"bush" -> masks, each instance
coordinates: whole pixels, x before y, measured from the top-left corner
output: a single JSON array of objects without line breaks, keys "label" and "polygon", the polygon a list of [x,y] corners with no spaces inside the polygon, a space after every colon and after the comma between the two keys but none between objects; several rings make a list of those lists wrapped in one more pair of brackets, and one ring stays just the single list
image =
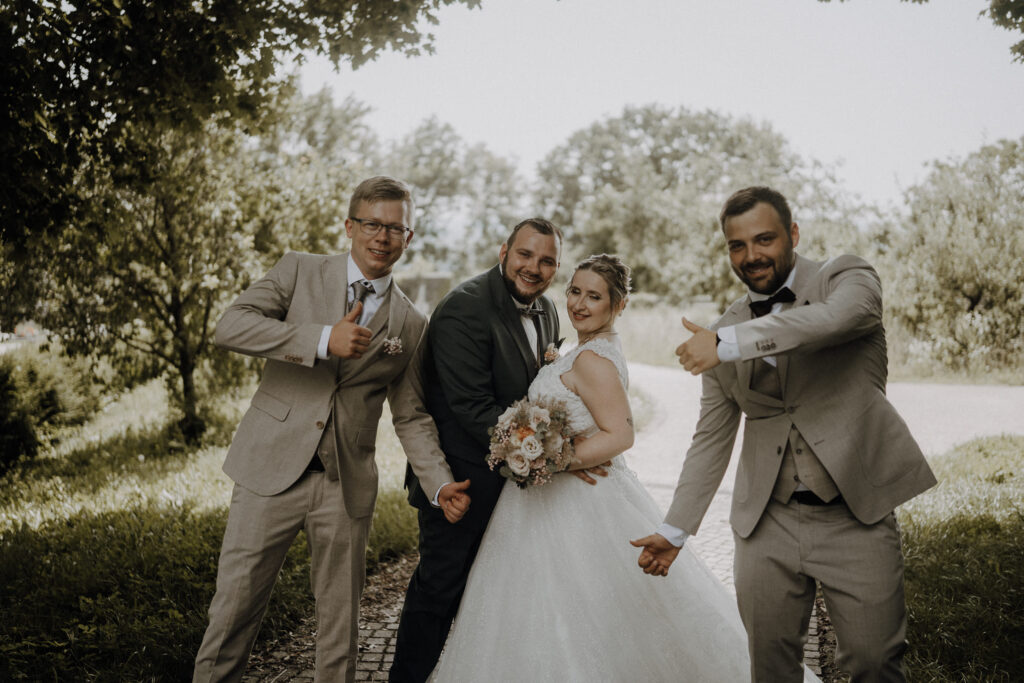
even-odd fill
[{"label": "bush", "polygon": [[906,582],[910,647],[906,664],[914,680],[939,681],[1011,681],[1024,669],[1024,624],[1019,617],[1024,611],[1024,516],[1002,521],[988,514],[978,516],[958,515],[946,520],[922,521],[912,520],[902,526],[906,553]]},{"label": "bush", "polygon": [[416,549],[418,538],[418,524],[416,510],[409,504],[404,490],[392,488],[382,490],[377,499],[366,551],[367,571],[372,572],[384,561],[395,558]]},{"label": "bush", "polygon": [[[66,680],[188,680],[207,621],[207,610],[213,591],[219,549],[226,521],[226,510],[197,513],[185,507],[167,506],[81,514],[32,529],[24,526],[2,536],[0,570],[0,649],[4,654],[0,675],[3,680],[35,679]],[[294,544],[277,583],[260,636],[273,637],[297,622],[310,608],[307,553],[304,541]]]},{"label": "bush", "polygon": [[940,484],[900,509],[905,557],[905,578],[908,612],[908,650],[906,662],[911,681],[1011,681],[1024,669],[1024,624],[1019,615],[1024,614],[1024,483],[1024,436],[1004,436],[977,439],[931,462]]},{"label": "bush", "polygon": [[38,451],[40,445],[51,436],[57,427],[84,423],[99,406],[99,392],[93,381],[86,361],[75,361],[44,348],[23,347],[0,356],[0,471],[5,470],[22,456],[33,457]]}]

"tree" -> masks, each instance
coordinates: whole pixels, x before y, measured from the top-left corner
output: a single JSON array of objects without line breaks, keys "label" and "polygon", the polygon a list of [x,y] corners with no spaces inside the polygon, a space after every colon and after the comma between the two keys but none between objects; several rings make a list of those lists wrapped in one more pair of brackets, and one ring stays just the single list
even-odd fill
[{"label": "tree", "polygon": [[250,155],[251,171],[246,211],[254,222],[255,247],[269,264],[289,249],[319,253],[331,253],[347,242],[344,227],[350,195],[360,181],[378,172],[380,155],[378,138],[364,120],[370,109],[350,96],[339,105],[335,105],[330,91],[326,89],[309,97],[294,97],[281,103],[274,125],[268,126],[253,140],[257,149]]},{"label": "tree", "polygon": [[862,208],[847,200],[825,167],[802,160],[770,126],[716,114],[652,106],[627,107],[621,115],[598,122],[572,135],[567,143],[553,150],[541,164],[539,201],[551,219],[567,232],[567,245],[572,259],[602,251],[619,253],[634,269],[635,289],[660,295],[674,302],[702,295],[712,297],[721,307],[740,294],[741,287],[729,269],[717,216],[723,202],[735,189],[754,184],[770,184],[787,196],[794,208],[796,219],[811,228],[802,235],[801,252],[816,257],[842,247],[848,248],[859,240],[858,220]]},{"label": "tree", "polygon": [[[981,12],[981,16],[987,15],[995,25],[1008,30],[1024,33],[1024,0],[989,0],[989,8]],[[1010,49],[1013,56],[1013,60],[1024,63],[1024,39],[1012,45]],[[912,2],[916,4],[924,4],[930,0],[900,0],[904,2]],[[831,2],[831,0],[819,0],[819,2]],[[842,3],[847,0],[838,0]]]},{"label": "tree", "polygon": [[54,238],[45,269],[47,296],[37,308],[37,318],[63,341],[70,353],[109,355],[120,371],[131,370],[136,357],[123,351],[133,351],[153,366],[154,373],[166,372],[184,415],[180,425],[187,440],[196,441],[204,426],[197,375],[204,368],[207,394],[218,388],[217,375],[231,375],[237,364],[222,356],[211,366],[211,329],[229,302],[287,249],[334,251],[344,234],[343,225],[350,193],[365,174],[359,157],[377,144],[365,123],[366,107],[350,99],[336,108],[326,92],[308,98],[295,97],[277,102],[276,126],[267,125],[262,137],[247,136],[242,125],[228,121],[212,122],[198,130],[136,126],[132,133],[148,136],[153,154],[118,167],[102,163],[83,168],[74,187],[83,201],[73,224]]},{"label": "tree", "polygon": [[243,134],[236,127],[207,124],[200,133],[154,132],[152,148],[159,150],[159,157],[146,160],[154,175],[147,184],[118,185],[105,165],[86,166],[76,179],[76,188],[87,201],[79,223],[55,236],[49,269],[51,295],[41,310],[41,320],[73,354],[117,355],[126,348],[154,359],[160,368],[173,369],[177,382],[173,382],[184,416],[179,424],[186,439],[194,443],[204,430],[195,376],[202,362],[210,356],[212,328],[225,305],[242,289],[259,266],[253,246],[252,224],[240,209],[248,171],[242,153]]},{"label": "tree", "polygon": [[59,230],[80,200],[73,192],[76,173],[85,159],[111,158],[116,166],[125,159],[151,153],[146,140],[126,134],[126,126],[139,124],[197,129],[213,117],[230,115],[249,125],[257,125],[285,81],[276,72],[283,59],[311,52],[328,56],[336,65],[347,60],[357,67],[388,49],[412,55],[431,50],[433,35],[419,31],[423,22],[435,23],[438,8],[458,2],[476,8],[480,0],[406,0],[381,4],[346,0],[298,3],[285,0],[166,0],[83,0],[73,3],[50,0],[9,0],[0,9],[0,96],[6,104],[0,114],[0,155],[5,158],[0,183],[0,241],[20,253],[31,235]]},{"label": "tree", "polygon": [[893,285],[887,300],[891,314],[914,335],[918,350],[927,358],[957,370],[1013,367],[1024,359],[1024,282],[1020,279],[1024,257],[1024,138],[997,142],[957,160],[933,163],[929,177],[905,193],[910,215],[903,230],[897,230],[888,267]]},{"label": "tree", "polygon": [[495,263],[498,246],[512,226],[524,217],[522,205],[526,194],[525,181],[518,172],[513,162],[493,153],[482,144],[468,145],[450,125],[430,116],[405,138],[393,145],[382,162],[382,168],[411,185],[417,208],[415,252],[436,264],[443,264],[461,274],[475,273],[479,264],[489,266]]}]

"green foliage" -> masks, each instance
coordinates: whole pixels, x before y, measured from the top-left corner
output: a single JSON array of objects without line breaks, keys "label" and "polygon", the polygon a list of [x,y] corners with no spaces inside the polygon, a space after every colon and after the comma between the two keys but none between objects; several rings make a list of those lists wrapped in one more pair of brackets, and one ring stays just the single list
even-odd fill
[{"label": "green foliage", "polygon": [[1024,283],[1020,278],[1024,247],[1024,139],[999,141],[957,160],[934,163],[929,177],[906,193],[910,218],[888,238],[894,243],[889,254],[885,283],[892,283],[887,298],[891,314],[915,339],[914,353],[926,360],[957,371],[996,370],[1018,366],[1024,357]]},{"label": "green foliage", "polygon": [[723,202],[733,192],[747,185],[770,184],[785,194],[793,206],[796,219],[811,228],[802,234],[801,253],[814,257],[860,244],[859,219],[864,210],[843,200],[828,169],[803,161],[770,126],[716,114],[652,106],[627,107],[620,116],[607,118],[573,134],[567,143],[553,150],[541,164],[539,201],[550,218],[567,232],[568,261],[596,252],[617,253],[634,268],[634,288],[639,292],[657,294],[672,303],[708,295],[722,308],[743,291],[730,269],[717,217]]},{"label": "green foliage", "polygon": [[418,526],[416,509],[409,505],[404,489],[398,488],[387,488],[380,491],[377,499],[366,551],[367,570],[371,572],[381,563],[413,551],[417,548]]},{"label": "green foliage", "polygon": [[903,533],[908,620],[909,649],[906,661],[911,681],[1013,681],[1024,666],[1024,653],[1018,645],[1024,638],[1024,625],[1018,617],[1024,610],[1024,506],[1024,436],[1002,436],[975,440],[931,461],[940,485],[901,508],[899,516]]},{"label": "green foliage", "polygon": [[133,124],[196,128],[223,114],[257,125],[284,84],[276,71],[282,61],[311,51],[329,57],[336,65],[348,60],[355,68],[389,49],[412,56],[431,49],[433,35],[421,32],[422,22],[435,23],[438,8],[458,1],[475,8],[479,0],[407,0],[383,4],[348,1],[300,3],[276,0],[152,3],[146,0],[84,0],[73,4],[44,0],[10,0],[0,8],[0,61],[5,65],[0,90],[7,105],[0,114],[0,153],[6,161],[0,180],[0,241],[25,246],[29,236],[61,225],[74,212],[78,199],[70,186],[84,158],[110,158],[115,166],[146,149],[145,139],[125,134]]},{"label": "green foliage", "polygon": [[79,424],[85,421],[99,406],[99,391],[92,381],[87,363],[81,360],[75,361],[48,349],[26,346],[0,355],[0,473],[22,456],[33,457],[42,442],[47,441],[58,427]]},{"label": "green foliage", "polygon": [[[2,535],[0,577],[3,593],[0,599],[0,648],[5,654],[7,671],[0,671],[5,680],[46,678],[60,680],[95,678],[115,680],[187,679],[206,624],[206,611],[212,596],[219,547],[227,518],[223,510],[198,513],[185,507],[153,506],[98,513],[83,513],[34,528],[23,526]],[[304,543],[294,545],[279,578],[262,632],[266,638],[302,617],[309,608],[308,565]]]},{"label": "green foliage", "polygon": [[[0,680],[187,680],[205,628],[232,484],[221,471],[223,447],[189,450],[171,427],[165,386],[156,381],[139,386],[81,427],[62,431],[60,442],[35,461],[20,463],[0,479]],[[288,554],[261,629],[260,639],[270,642],[286,633],[312,612],[307,544],[302,534]],[[374,517],[367,560],[370,568],[416,545],[415,513],[400,490],[384,488]],[[377,456],[387,483],[397,480],[406,461],[392,429],[385,427]],[[236,424],[246,401],[230,400],[224,419]]]},{"label": "green foliage", "polygon": [[[989,0],[989,7],[981,12],[982,15],[987,15],[995,25],[1008,30],[1024,33],[1024,0]],[[1013,60],[1024,63],[1024,39],[1010,47]],[[924,4],[929,0],[901,0],[905,2],[911,2],[917,4]],[[829,2],[832,0],[819,0],[819,2]]]},{"label": "green foliage", "polygon": [[[1024,0],[990,0],[990,6],[985,12],[994,24],[1008,30],[1024,33]],[[1011,51],[1014,55],[1014,60],[1024,63],[1024,39],[1011,46]]]},{"label": "green foliage", "polygon": [[144,161],[150,176],[133,184],[117,183],[106,166],[90,166],[77,182],[88,202],[83,209],[81,223],[63,230],[49,255],[47,273],[51,279],[48,305],[40,313],[40,322],[61,338],[71,353],[108,354],[111,360],[134,358],[123,351],[145,354],[165,370],[174,370],[182,418],[182,430],[190,441],[202,433],[195,374],[209,350],[213,325],[229,301],[245,286],[258,267],[243,197],[248,172],[238,127],[210,125],[200,133],[187,134],[180,131],[151,131],[152,155]]},{"label": "green foliage", "polygon": [[528,194],[525,181],[512,161],[495,154],[482,144],[467,145],[450,125],[430,117],[402,140],[392,145],[381,161],[381,169],[409,183],[416,202],[417,216],[414,249],[431,261],[444,263],[460,276],[470,276],[496,263],[498,249],[516,223],[527,217],[524,201]]}]

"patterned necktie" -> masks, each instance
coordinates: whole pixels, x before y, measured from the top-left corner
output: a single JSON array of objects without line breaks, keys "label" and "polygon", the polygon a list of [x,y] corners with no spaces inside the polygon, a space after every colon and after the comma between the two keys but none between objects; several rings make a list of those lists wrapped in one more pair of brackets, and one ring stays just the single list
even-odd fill
[{"label": "patterned necktie", "polygon": [[367,296],[375,291],[374,290],[372,283],[364,280],[356,280],[352,285],[354,295],[348,304],[347,309],[350,312],[354,307],[356,302],[364,302]]},{"label": "patterned necktie", "polygon": [[783,287],[767,299],[756,301],[752,300],[749,304],[751,311],[755,317],[761,317],[771,312],[772,308],[775,303],[790,303],[796,300],[795,294],[787,287]]}]

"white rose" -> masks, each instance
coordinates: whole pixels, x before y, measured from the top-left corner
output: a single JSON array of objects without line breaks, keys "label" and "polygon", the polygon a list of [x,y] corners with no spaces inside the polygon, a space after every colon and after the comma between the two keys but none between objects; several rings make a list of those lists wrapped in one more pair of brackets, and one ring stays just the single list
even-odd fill
[{"label": "white rose", "polygon": [[522,453],[528,461],[532,461],[543,454],[543,445],[533,436],[529,436],[522,440],[520,448]]},{"label": "white rose", "polygon": [[516,410],[514,406],[510,406],[499,416],[497,424],[500,425],[507,425],[514,417]]},{"label": "white rose", "polygon": [[563,444],[563,439],[560,433],[552,430],[549,434],[546,440],[548,448],[552,453],[558,453],[561,451]]},{"label": "white rose", "polygon": [[507,465],[514,474],[518,476],[525,476],[529,474],[530,470],[530,462],[524,457],[522,453],[517,452],[509,455],[507,461]]},{"label": "white rose", "polygon": [[539,406],[531,406],[529,412],[529,419],[531,427],[536,431],[540,423],[550,421],[550,414],[548,410]]}]

